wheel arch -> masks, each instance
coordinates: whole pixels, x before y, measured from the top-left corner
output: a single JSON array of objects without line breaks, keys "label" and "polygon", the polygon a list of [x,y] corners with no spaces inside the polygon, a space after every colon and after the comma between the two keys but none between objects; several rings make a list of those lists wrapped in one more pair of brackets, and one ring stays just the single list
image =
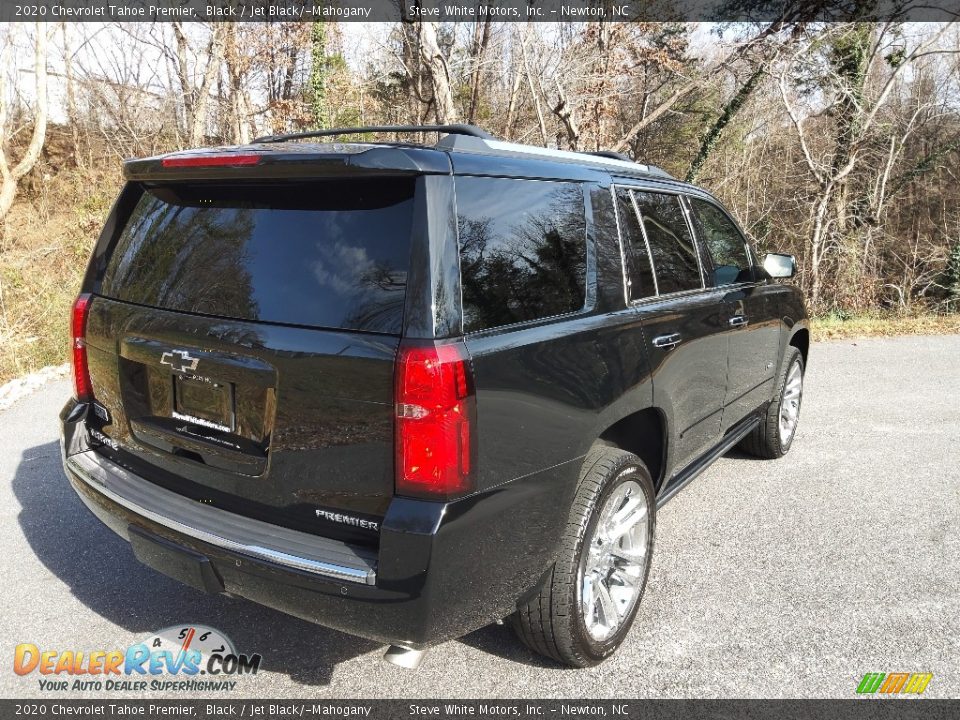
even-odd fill
[{"label": "wheel arch", "polygon": [[800,351],[803,361],[803,367],[806,368],[810,341],[810,331],[805,327],[801,327],[796,329],[789,339],[788,345],[796,348]]},{"label": "wheel arch", "polygon": [[664,478],[666,469],[667,426],[666,416],[660,408],[649,407],[630,414],[616,421],[600,433],[594,444],[617,448],[637,455],[645,464],[654,482],[655,491],[659,491]]}]

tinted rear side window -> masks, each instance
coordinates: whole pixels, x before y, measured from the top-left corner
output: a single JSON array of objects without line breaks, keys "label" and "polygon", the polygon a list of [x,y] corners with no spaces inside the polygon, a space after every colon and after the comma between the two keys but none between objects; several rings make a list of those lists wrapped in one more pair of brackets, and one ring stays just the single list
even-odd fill
[{"label": "tinted rear side window", "polygon": [[634,197],[641,215],[651,253],[660,295],[701,288],[702,284],[696,248],[682,209],[679,196],[652,192],[634,192]]},{"label": "tinted rear side window", "polygon": [[580,186],[574,183],[464,177],[456,179],[456,188],[461,265],[464,330],[470,332],[574,312],[584,307],[586,282],[586,242],[583,195]]},{"label": "tinted rear side window", "polygon": [[404,179],[368,180],[222,185],[205,183],[163,185],[145,188],[116,242],[102,281],[100,293],[119,300],[178,311],[248,320],[393,333],[400,333],[409,261],[414,181]]}]

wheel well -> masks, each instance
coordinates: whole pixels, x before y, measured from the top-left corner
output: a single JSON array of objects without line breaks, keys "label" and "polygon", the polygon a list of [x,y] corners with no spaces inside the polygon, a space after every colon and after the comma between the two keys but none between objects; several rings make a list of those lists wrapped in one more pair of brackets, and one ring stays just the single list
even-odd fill
[{"label": "wheel well", "polygon": [[664,469],[665,447],[664,419],[660,411],[654,408],[648,408],[632,414],[620,420],[605,430],[598,439],[598,443],[619,448],[636,455],[643,461],[650,473],[656,488],[660,486]]},{"label": "wheel well", "polygon": [[799,350],[802,356],[804,369],[806,368],[809,345],[809,331],[806,329],[799,329],[791,338],[789,344]]}]

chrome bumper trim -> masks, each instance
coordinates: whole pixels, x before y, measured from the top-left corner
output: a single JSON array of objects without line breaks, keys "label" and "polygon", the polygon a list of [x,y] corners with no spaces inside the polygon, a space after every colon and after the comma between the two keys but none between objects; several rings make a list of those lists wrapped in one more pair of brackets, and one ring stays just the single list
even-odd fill
[{"label": "chrome bumper trim", "polygon": [[108,499],[149,520],[206,543],[286,567],[335,579],[370,585],[376,584],[376,552],[353,547],[338,541],[301,532],[235,514],[215,507],[207,506],[156,485],[89,450],[64,459],[65,470]]}]

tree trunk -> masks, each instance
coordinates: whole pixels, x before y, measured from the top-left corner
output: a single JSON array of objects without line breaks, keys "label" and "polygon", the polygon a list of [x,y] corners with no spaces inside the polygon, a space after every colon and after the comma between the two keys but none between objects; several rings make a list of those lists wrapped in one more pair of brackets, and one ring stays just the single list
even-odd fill
[{"label": "tree trunk", "polygon": [[[0,221],[4,220],[11,207],[17,192],[18,183],[35,165],[39,158],[45,139],[48,107],[46,55],[47,42],[46,27],[43,23],[36,23],[35,77],[36,105],[36,114],[33,131],[29,144],[21,160],[10,169],[2,143],[5,137],[0,137],[0,177],[2,181],[0,188]],[[5,82],[0,81],[0,134],[5,136],[7,115]]]},{"label": "tree trunk", "polygon": [[522,67],[516,61],[516,49],[515,45],[516,39],[511,43],[512,49],[512,56],[514,61],[510,63],[514,70],[506,117],[506,124],[504,130],[504,137],[509,140],[513,137],[512,130],[515,120],[520,86],[523,78],[523,74]]},{"label": "tree trunk", "polygon": [[420,56],[429,73],[433,95],[434,109],[438,124],[456,123],[457,117],[451,87],[447,62],[439,46],[437,36],[437,22],[419,22],[417,26]]},{"label": "tree trunk", "polygon": [[190,137],[193,124],[194,92],[193,84],[190,77],[188,60],[187,56],[188,50],[188,42],[182,26],[182,22],[172,22],[172,28],[175,36],[176,48],[176,72],[183,100],[184,120],[184,135]]},{"label": "tree trunk", "polygon": [[206,134],[207,112],[210,86],[220,70],[224,57],[223,28],[228,24],[224,23],[217,23],[212,26],[210,39],[207,49],[207,65],[200,86],[197,91],[189,137],[191,146],[196,146],[204,144]]},{"label": "tree trunk", "polygon": [[610,23],[599,21],[596,28],[596,35],[597,39],[594,78],[596,87],[592,110],[592,123],[594,127],[594,150],[601,150],[605,148],[606,142],[606,124],[609,100],[607,96],[611,65],[612,51],[611,47],[613,36],[610,29]]},{"label": "tree trunk", "polygon": [[555,78],[558,94],[558,103],[551,109],[563,125],[567,136],[569,148],[574,151],[580,150],[580,140],[581,134],[579,126],[574,115],[573,109],[568,101],[562,86],[557,78]]},{"label": "tree trunk", "polygon": [[479,103],[480,87],[482,76],[482,67],[487,46],[489,42],[490,34],[491,16],[487,15],[482,26],[482,32],[477,28],[477,39],[475,43],[474,62],[473,74],[472,79],[471,98],[467,123],[474,124]]},{"label": "tree trunk", "polygon": [[71,152],[75,164],[79,167],[80,163],[79,136],[79,119],[76,112],[76,98],[73,67],[73,58],[67,23],[61,21],[60,26],[64,51],[64,72],[66,83],[66,106],[67,122],[70,127],[73,143]]},{"label": "tree trunk", "polygon": [[534,85],[527,54],[527,36],[525,33],[521,45],[524,65],[524,71],[535,110],[541,135],[543,147],[547,147],[549,140],[546,125],[538,94]]},{"label": "tree trunk", "polygon": [[823,189],[822,194],[815,206],[814,213],[814,222],[810,237],[810,277],[808,283],[811,310],[816,313],[820,311],[822,277],[820,268],[823,252],[823,243],[826,226],[826,221],[834,186],[828,185]]},{"label": "tree trunk", "polygon": [[237,32],[237,25],[233,23],[225,23],[224,58],[226,67],[228,99],[230,112],[230,136],[233,143],[242,144],[248,142],[251,137],[247,120],[249,112],[247,95],[243,85],[244,77]]}]

